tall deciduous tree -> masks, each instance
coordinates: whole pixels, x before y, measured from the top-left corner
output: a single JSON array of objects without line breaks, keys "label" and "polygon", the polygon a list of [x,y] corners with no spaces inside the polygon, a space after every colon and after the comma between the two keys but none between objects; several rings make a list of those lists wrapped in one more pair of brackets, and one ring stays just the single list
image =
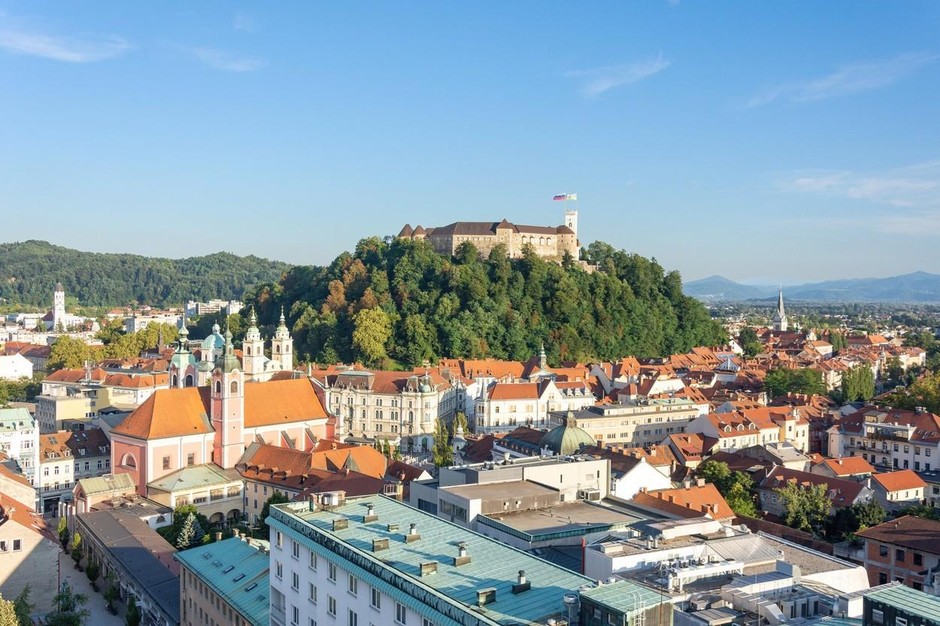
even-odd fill
[{"label": "tall deciduous tree", "polygon": [[373,308],[360,310],[354,317],[354,328],[352,338],[353,345],[369,364],[377,364],[387,356],[386,343],[391,335],[391,324],[388,316],[381,308]]},{"label": "tall deciduous tree", "polygon": [[14,602],[5,599],[0,596],[0,626],[19,626],[19,621]]},{"label": "tall deciduous tree", "polygon": [[438,418],[435,423],[434,443],[432,453],[433,461],[436,467],[445,467],[453,464],[453,451],[450,445],[448,434],[448,430],[443,420]]},{"label": "tall deciduous tree", "polygon": [[869,400],[874,396],[875,388],[875,384],[874,375],[870,366],[864,364],[860,364],[843,373],[842,382],[842,399],[846,402],[853,402],[858,400],[865,401]]},{"label": "tall deciduous tree", "polygon": [[793,528],[818,534],[829,516],[831,509],[831,503],[828,497],[826,485],[822,484],[803,486],[790,482],[782,488],[776,490],[780,496],[785,510],[785,521],[787,525]]},{"label": "tall deciduous tree", "polygon": [[64,368],[80,368],[84,366],[85,361],[93,358],[92,349],[82,340],[67,336],[62,336],[57,339],[50,349],[50,353],[47,363],[50,370],[54,370]]}]

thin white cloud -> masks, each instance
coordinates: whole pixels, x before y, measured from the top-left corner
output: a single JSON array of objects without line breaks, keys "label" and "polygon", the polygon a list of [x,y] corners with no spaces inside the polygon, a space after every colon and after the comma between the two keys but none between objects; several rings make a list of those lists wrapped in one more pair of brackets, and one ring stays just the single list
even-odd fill
[{"label": "thin white cloud", "polygon": [[860,201],[887,208],[884,213],[866,217],[840,218],[851,222],[856,226],[866,221],[882,232],[906,235],[940,235],[940,159],[878,172],[822,171],[797,173],[782,181],[778,187],[789,192]]},{"label": "thin white cloud", "polygon": [[583,80],[584,82],[581,88],[582,94],[588,97],[597,97],[614,88],[639,82],[662,71],[670,66],[670,62],[659,55],[658,57],[625,65],[611,66],[585,70],[580,70],[567,72],[566,76]]},{"label": "thin white cloud", "polygon": [[812,102],[886,87],[914,73],[923,67],[936,61],[940,55],[924,53],[906,53],[885,60],[856,63],[842,66],[826,76],[814,79],[781,84],[770,88],[753,96],[747,103],[748,108],[758,107],[777,101],[786,101],[796,103]]},{"label": "thin white cloud", "polygon": [[14,54],[33,56],[68,63],[87,63],[100,61],[119,56],[132,47],[125,39],[114,35],[81,37],[55,36],[14,23],[10,18],[0,14],[0,20],[8,22],[0,25],[0,48]]},{"label": "thin white cloud", "polygon": [[267,66],[267,62],[259,58],[244,56],[211,47],[191,47],[187,49],[201,62],[208,67],[219,70],[233,72],[250,72],[260,70]]},{"label": "thin white cloud", "polygon": [[249,15],[240,11],[234,15],[233,22],[233,26],[234,30],[252,33],[256,31],[257,27],[257,21]]}]

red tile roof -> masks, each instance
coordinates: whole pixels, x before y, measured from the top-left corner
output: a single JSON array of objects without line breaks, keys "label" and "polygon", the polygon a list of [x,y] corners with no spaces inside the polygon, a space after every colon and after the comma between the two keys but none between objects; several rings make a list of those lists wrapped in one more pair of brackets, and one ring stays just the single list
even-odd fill
[{"label": "red tile roof", "polygon": [[874,482],[878,484],[888,492],[892,492],[905,490],[920,489],[926,487],[926,482],[912,470],[906,469],[887,473],[875,474],[872,477]]}]

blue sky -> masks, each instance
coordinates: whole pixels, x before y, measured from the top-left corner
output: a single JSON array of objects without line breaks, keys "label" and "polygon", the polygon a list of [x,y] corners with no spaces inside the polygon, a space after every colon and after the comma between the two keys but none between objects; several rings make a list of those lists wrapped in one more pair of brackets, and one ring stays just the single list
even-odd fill
[{"label": "blue sky", "polygon": [[940,270],[940,3],[932,2],[463,2],[96,3],[0,1],[0,240],[43,239],[80,249],[181,257],[223,250],[302,263],[325,263],[366,235],[396,233],[405,222],[430,226],[464,219],[559,225],[563,209],[552,194],[578,193],[582,245],[598,239],[658,260],[690,280],[717,273],[741,281],[791,282]]}]

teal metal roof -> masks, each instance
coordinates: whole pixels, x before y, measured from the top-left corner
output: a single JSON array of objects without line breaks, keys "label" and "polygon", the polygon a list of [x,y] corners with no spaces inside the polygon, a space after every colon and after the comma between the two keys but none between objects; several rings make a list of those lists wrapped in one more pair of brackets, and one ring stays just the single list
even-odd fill
[{"label": "teal metal roof", "polygon": [[[564,612],[563,600],[565,593],[577,593],[580,587],[594,583],[588,578],[382,495],[347,500],[343,506],[310,511],[308,502],[273,506],[268,524],[332,560],[345,561],[341,566],[438,624],[466,624],[468,615],[480,624],[541,623]],[[486,588],[496,589],[496,600],[482,608],[477,607],[477,591]],[[524,570],[531,588],[516,594],[512,591],[520,570]],[[460,542],[465,544],[470,562],[459,567],[454,564]],[[407,543],[404,538],[413,522],[421,539]],[[436,563],[436,573],[421,575],[421,563]],[[388,540],[388,548],[373,553],[373,540]],[[374,505],[375,521],[364,522],[368,504]],[[333,530],[333,520],[346,520],[348,528]]]},{"label": "teal metal roof", "polygon": [[898,608],[912,615],[916,615],[932,621],[936,623],[940,622],[940,597],[930,594],[902,585],[897,585],[888,587],[883,587],[865,595],[866,599],[878,601]]},{"label": "teal metal roof", "polygon": [[21,428],[30,428],[35,427],[35,420],[25,408],[19,407],[15,408],[0,409],[0,428],[4,429],[13,430]]},{"label": "teal metal roof", "polygon": [[267,626],[269,622],[269,554],[258,549],[237,538],[231,538],[175,554],[174,558],[196,575],[226,601],[251,624],[258,626]]},{"label": "teal metal roof", "polygon": [[621,614],[625,616],[629,616],[638,611],[653,607],[668,601],[664,596],[649,589],[624,580],[614,582],[583,590],[581,596],[593,602],[604,606],[610,610]]}]

